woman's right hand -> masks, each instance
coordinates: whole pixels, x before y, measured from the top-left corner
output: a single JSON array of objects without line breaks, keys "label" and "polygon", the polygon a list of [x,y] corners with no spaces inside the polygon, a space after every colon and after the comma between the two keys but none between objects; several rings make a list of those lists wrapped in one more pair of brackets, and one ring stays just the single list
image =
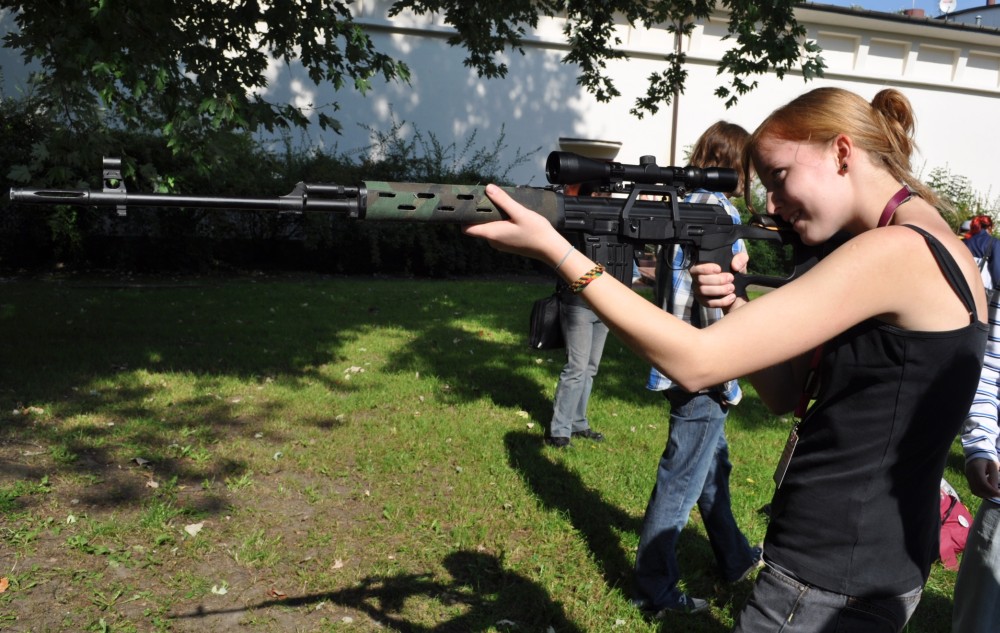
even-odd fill
[{"label": "woman's right hand", "polygon": [[514,200],[500,187],[491,184],[486,187],[486,193],[493,203],[507,215],[507,220],[464,226],[463,231],[466,235],[485,239],[496,249],[540,260],[554,266],[570,244],[544,217],[526,208]]},{"label": "woman's right hand", "polygon": [[[693,265],[689,271],[692,277],[694,294],[697,300],[703,306],[715,308],[721,308],[727,311],[745,304],[746,300],[736,295],[735,278],[733,272],[723,271],[719,264],[706,262]],[[731,265],[732,271],[745,273],[749,257],[746,252],[741,252],[734,255]]]}]

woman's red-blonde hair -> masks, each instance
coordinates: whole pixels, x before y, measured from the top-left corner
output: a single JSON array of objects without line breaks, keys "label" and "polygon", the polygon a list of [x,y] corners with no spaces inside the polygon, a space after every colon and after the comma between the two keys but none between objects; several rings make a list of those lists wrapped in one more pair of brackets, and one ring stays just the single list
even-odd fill
[{"label": "woman's red-blonde hair", "polygon": [[771,113],[751,135],[743,160],[745,196],[749,205],[750,172],[755,152],[762,140],[767,139],[813,143],[831,143],[840,133],[850,137],[856,146],[866,152],[874,165],[882,167],[896,179],[933,205],[939,205],[938,195],[912,174],[910,158],[916,147],[913,137],[915,120],[909,100],[896,89],[885,89],[877,93],[870,103],[855,93],[837,87],[824,87],[809,91]]}]

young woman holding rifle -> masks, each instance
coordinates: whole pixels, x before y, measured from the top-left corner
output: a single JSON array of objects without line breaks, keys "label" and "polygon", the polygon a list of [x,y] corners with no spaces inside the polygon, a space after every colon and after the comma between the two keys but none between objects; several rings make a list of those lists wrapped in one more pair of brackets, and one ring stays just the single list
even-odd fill
[{"label": "young woman holding rifle", "polygon": [[986,297],[975,261],[935,208],[936,196],[910,173],[914,118],[908,101],[898,90],[882,90],[870,102],[842,89],[821,88],[805,94],[772,113],[752,135],[745,161],[767,188],[767,211],[788,221],[806,245],[822,244],[843,230],[853,236],[801,277],[751,302],[734,295],[733,272],[745,270],[746,255],[735,256],[731,271],[709,263],[691,267],[704,304],[725,309],[726,317],[701,330],[668,315],[606,274],[575,249],[544,220],[491,185],[486,192],[510,220],[466,227],[467,234],[489,240],[496,247],[554,265],[569,253],[557,272],[578,291],[624,343],[692,393],[736,377],[747,377],[770,409],[785,413],[812,401],[789,441],[789,458],[780,467],[764,549],[765,565],[737,622],[737,631],[900,631],[914,611],[937,551],[939,483],[950,447],[975,392],[986,340]]}]

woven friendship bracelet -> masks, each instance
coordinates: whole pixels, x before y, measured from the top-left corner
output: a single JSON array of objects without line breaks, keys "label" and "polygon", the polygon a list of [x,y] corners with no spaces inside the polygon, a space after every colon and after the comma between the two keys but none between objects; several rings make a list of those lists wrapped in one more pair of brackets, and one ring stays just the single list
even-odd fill
[{"label": "woven friendship bracelet", "polygon": [[605,266],[598,264],[578,279],[569,285],[570,290],[575,294],[579,294],[590,283],[602,275],[605,270]]}]

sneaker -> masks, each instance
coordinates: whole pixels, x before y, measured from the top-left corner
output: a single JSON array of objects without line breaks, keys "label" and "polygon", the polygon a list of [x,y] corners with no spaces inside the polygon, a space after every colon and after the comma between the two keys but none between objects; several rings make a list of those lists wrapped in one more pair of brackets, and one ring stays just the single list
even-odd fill
[{"label": "sneaker", "polygon": [[572,445],[569,437],[545,437],[545,443],[550,446],[557,448],[566,448]]},{"label": "sneaker", "polygon": [[664,620],[673,615],[695,614],[707,611],[709,607],[708,601],[690,596],[686,594],[682,594],[677,604],[663,608],[656,612],[652,617],[653,620]]},{"label": "sneaker", "polygon": [[751,549],[754,562],[741,574],[735,579],[729,582],[735,584],[744,581],[756,570],[760,568],[764,565],[763,556],[763,550],[762,546],[756,546]]},{"label": "sneaker", "polygon": [[652,620],[664,620],[673,615],[678,614],[682,615],[687,614],[693,614],[706,611],[709,607],[709,603],[705,600],[692,597],[686,594],[682,594],[676,604],[671,606],[658,609],[653,608],[648,599],[642,598],[636,598],[631,601],[632,605],[643,613],[644,616]]},{"label": "sneaker", "polygon": [[573,432],[571,435],[575,438],[579,438],[588,439],[597,442],[601,442],[605,439],[603,434],[589,428],[585,430]]}]

